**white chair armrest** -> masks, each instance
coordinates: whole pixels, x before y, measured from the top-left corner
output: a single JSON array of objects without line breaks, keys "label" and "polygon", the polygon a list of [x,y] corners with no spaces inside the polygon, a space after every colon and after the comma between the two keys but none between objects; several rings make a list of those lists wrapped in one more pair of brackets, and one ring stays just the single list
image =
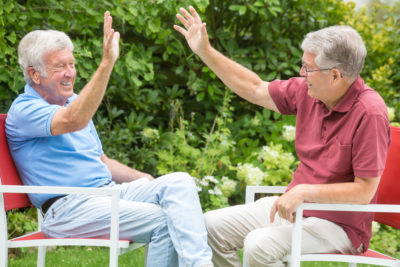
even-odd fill
[{"label": "white chair armrest", "polygon": [[293,228],[292,237],[292,247],[290,259],[292,266],[300,266],[301,248],[301,241],[300,243],[302,233],[301,228],[302,230],[303,212],[305,210],[314,210],[337,211],[342,211],[365,212],[387,212],[400,213],[400,205],[386,204],[370,204],[366,205],[352,204],[332,204],[310,203],[303,203],[297,208],[296,212],[296,216],[295,223]]},{"label": "white chair armrest", "polygon": [[73,194],[96,195],[109,195],[118,194],[119,189],[115,188],[100,188],[78,187],[67,187],[45,186],[36,186],[14,185],[0,185],[0,192],[5,193],[27,193],[50,194]]},{"label": "white chair armrest", "polygon": [[110,249],[117,253],[118,249],[119,231],[119,188],[113,188],[105,187],[99,188],[77,187],[34,186],[16,185],[0,185],[0,193],[27,193],[50,194],[72,194],[95,195],[110,195],[112,199],[111,200],[111,219],[110,240],[108,241],[110,244]]},{"label": "white chair armrest", "polygon": [[311,203],[304,203],[298,208],[302,207],[303,210],[315,210],[338,211],[343,211],[366,212],[387,212],[400,213],[400,205],[386,204],[370,204],[366,205],[352,204],[331,204]]},{"label": "white chair armrest", "polygon": [[281,194],[285,192],[286,188],[286,186],[246,186],[246,195],[245,204],[250,203],[255,201],[255,195],[256,193],[260,193]]}]

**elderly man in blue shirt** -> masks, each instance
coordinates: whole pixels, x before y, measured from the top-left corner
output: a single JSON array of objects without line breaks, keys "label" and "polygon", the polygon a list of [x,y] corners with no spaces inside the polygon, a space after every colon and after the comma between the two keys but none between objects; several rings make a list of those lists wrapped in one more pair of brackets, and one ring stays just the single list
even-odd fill
[{"label": "elderly man in blue shirt", "polygon": [[[95,187],[118,187],[120,191],[120,238],[149,243],[147,266],[167,267],[176,266],[211,266],[211,251],[207,243],[207,235],[196,187],[192,177],[185,173],[174,173],[154,179],[151,175],[131,168],[105,155],[94,125],[91,119],[102,101],[114,65],[119,55],[119,33],[112,28],[112,18],[107,11],[104,18],[103,56],[99,66],[91,79],[77,96],[73,91],[76,73],[72,42],[65,33],[51,30],[39,30],[28,33],[20,42],[18,50],[19,61],[26,83],[25,92],[19,95],[10,108],[6,122],[6,132],[11,152],[23,183],[29,185]],[[51,237],[109,237],[109,230],[111,197],[76,195],[49,195],[29,194],[31,201],[45,213],[42,229],[45,234]]]}]

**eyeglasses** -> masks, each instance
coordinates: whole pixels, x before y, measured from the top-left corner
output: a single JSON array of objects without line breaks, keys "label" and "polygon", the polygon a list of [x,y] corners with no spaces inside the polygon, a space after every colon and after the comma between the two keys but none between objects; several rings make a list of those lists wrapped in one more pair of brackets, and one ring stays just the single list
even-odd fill
[{"label": "eyeglasses", "polygon": [[300,70],[303,69],[304,69],[304,70],[306,74],[305,76],[309,76],[308,75],[309,72],[313,72],[322,71],[331,70],[332,68],[319,69],[313,70],[308,70],[306,65],[304,64],[302,65]]}]

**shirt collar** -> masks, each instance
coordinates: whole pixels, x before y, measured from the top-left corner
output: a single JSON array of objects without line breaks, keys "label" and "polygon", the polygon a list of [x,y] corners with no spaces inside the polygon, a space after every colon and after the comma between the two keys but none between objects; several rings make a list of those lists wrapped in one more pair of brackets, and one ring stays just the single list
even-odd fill
[{"label": "shirt collar", "polygon": [[346,112],[350,110],[357,98],[360,92],[364,87],[364,83],[360,76],[357,77],[357,78],[350,87],[343,97],[336,105],[333,109],[334,111],[339,112]]},{"label": "shirt collar", "polygon": [[25,86],[24,91],[26,94],[34,96],[38,98],[42,98],[43,99],[37,91],[28,83]]},{"label": "shirt collar", "polygon": [[[356,101],[360,91],[366,86],[360,76],[358,76],[343,97],[336,105],[332,110],[332,111],[339,112],[344,112],[342,113],[348,112],[353,105],[354,102]],[[314,99],[314,103],[321,104],[323,104],[323,102],[317,99]]]}]

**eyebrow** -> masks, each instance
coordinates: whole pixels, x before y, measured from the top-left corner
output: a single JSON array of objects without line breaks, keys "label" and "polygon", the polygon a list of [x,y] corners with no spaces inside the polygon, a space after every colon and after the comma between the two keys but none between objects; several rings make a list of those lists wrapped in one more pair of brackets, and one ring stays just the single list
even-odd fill
[{"label": "eyebrow", "polygon": [[305,62],[303,58],[301,59],[302,65],[311,65],[309,63]]}]

